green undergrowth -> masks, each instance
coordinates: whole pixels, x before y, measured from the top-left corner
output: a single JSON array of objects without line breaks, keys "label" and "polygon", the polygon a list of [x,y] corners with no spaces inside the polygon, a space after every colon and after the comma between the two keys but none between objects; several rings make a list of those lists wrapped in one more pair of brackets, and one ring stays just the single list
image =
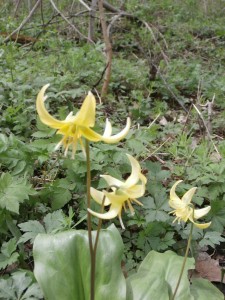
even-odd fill
[{"label": "green undergrowth", "polygon": [[[50,83],[48,107],[50,112],[61,119],[78,110],[86,93],[91,90],[95,93],[97,101],[97,115],[96,130],[102,134],[105,117],[110,117],[115,132],[124,126],[128,114],[132,119],[132,128],[125,140],[118,145],[106,145],[99,143],[91,146],[91,158],[92,186],[101,189],[106,187],[99,174],[109,174],[120,179],[125,178],[131,170],[124,154],[129,153],[140,159],[144,174],[148,177],[146,195],[141,199],[144,207],[137,207],[135,216],[124,214],[125,231],[121,232],[125,245],[124,260],[126,272],[133,273],[150,250],[160,251],[173,250],[180,254],[184,253],[189,232],[189,226],[174,224],[168,204],[169,189],[177,179],[184,180],[177,192],[181,195],[191,187],[198,187],[194,200],[196,207],[211,205],[212,209],[205,221],[212,220],[212,224],[207,230],[195,229],[193,234],[192,251],[195,256],[204,247],[214,248],[225,240],[223,235],[225,223],[225,186],[224,97],[225,93],[224,56],[224,17],[221,10],[223,1],[144,1],[142,6],[135,0],[128,0],[124,8],[142,21],[142,23],[123,17],[114,24],[112,32],[113,53],[112,72],[108,95],[102,104],[98,98],[102,82],[96,86],[105,68],[104,44],[98,28],[94,45],[76,39],[68,32],[65,24],[60,21],[45,28],[34,45],[23,45],[13,42],[3,43],[4,37],[0,36],[0,166],[1,170],[0,185],[0,267],[2,276],[0,286],[4,292],[7,285],[18,291],[17,279],[24,283],[20,292],[25,294],[24,299],[28,299],[31,286],[36,299],[41,299],[40,291],[34,282],[33,274],[32,243],[38,233],[60,232],[71,228],[86,229],[85,191],[86,167],[82,152],[78,151],[75,160],[65,158],[61,152],[54,152],[54,148],[60,137],[39,121],[35,107],[37,93],[44,84]],[[2,2],[0,32],[10,32],[18,26],[26,14],[25,5],[21,7],[18,18],[12,18],[12,8],[6,1]],[[20,34],[36,37],[39,32],[40,16],[36,15]],[[214,98],[214,103],[210,117],[206,104]],[[50,7],[46,6],[45,14],[46,22],[51,15]],[[61,9],[68,7],[68,1],[62,1]],[[0,291],[0,299],[7,299],[4,293]],[[151,31],[144,25],[144,21],[149,23]],[[114,219],[115,224],[119,229],[119,222]],[[111,1],[117,7],[119,1]],[[192,104],[198,107],[200,115]],[[17,299],[13,293],[10,299]]]}]

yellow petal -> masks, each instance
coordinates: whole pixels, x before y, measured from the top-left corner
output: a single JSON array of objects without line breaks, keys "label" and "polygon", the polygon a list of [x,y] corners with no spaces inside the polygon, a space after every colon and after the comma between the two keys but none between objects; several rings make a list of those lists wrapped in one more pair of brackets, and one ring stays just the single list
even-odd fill
[{"label": "yellow petal", "polygon": [[115,135],[111,136],[107,137],[109,136],[104,136],[103,134],[102,138],[102,142],[103,141],[110,144],[112,143],[116,143],[123,139],[127,134],[129,131],[131,125],[131,121],[130,118],[127,118],[127,123],[125,128],[119,133]]},{"label": "yellow petal", "polygon": [[[105,195],[104,194],[104,193],[95,189],[91,187],[90,191],[91,193],[92,198],[98,203],[101,205]],[[104,206],[110,205],[111,204],[110,200],[106,197],[105,196]]]},{"label": "yellow petal", "polygon": [[138,198],[143,196],[145,192],[145,185],[143,184],[139,185],[135,185],[130,188],[126,190],[127,195],[128,193],[129,198],[133,199]]},{"label": "yellow petal", "polygon": [[95,142],[102,140],[102,136],[97,133],[91,129],[87,127],[79,127],[79,128],[81,135],[83,135],[87,140]]},{"label": "yellow petal", "polygon": [[104,178],[104,179],[107,183],[109,187],[114,187],[118,188],[122,186],[123,186],[124,183],[121,181],[109,175],[101,175],[100,177]]},{"label": "yellow petal", "polygon": [[206,207],[201,209],[195,209],[194,212],[194,219],[198,219],[206,215],[210,211],[211,207],[209,206]]},{"label": "yellow petal", "polygon": [[107,117],[106,122],[105,130],[103,136],[104,137],[110,137],[112,133],[112,128],[111,124],[108,119]]},{"label": "yellow petal", "polygon": [[176,188],[179,183],[183,181],[181,180],[180,180],[176,182],[175,183],[172,187],[170,191],[170,201],[168,202],[175,201],[177,203],[179,203],[180,200],[181,202],[181,200],[177,195],[175,191]]},{"label": "yellow petal", "polygon": [[132,170],[130,175],[127,179],[124,185],[124,188],[128,188],[133,185],[137,184],[139,180],[139,175],[141,171],[141,168],[138,162],[135,158],[128,154],[126,154],[130,162]]},{"label": "yellow petal", "polygon": [[189,218],[192,223],[197,227],[201,229],[205,229],[209,227],[211,224],[211,222],[205,223],[198,223],[194,222],[191,218]]},{"label": "yellow petal", "polygon": [[82,105],[80,109],[75,116],[74,122],[78,125],[86,127],[93,127],[95,123],[95,119],[96,101],[94,95],[90,92],[89,92]]},{"label": "yellow petal", "polygon": [[186,205],[190,204],[190,203],[197,188],[196,187],[192,187],[194,188],[189,189],[183,196],[181,199],[181,201],[185,203]]},{"label": "yellow petal", "polygon": [[112,219],[116,217],[120,212],[121,211],[121,207],[115,205],[111,205],[110,210],[108,212],[101,214],[103,213],[99,213],[95,212],[92,210],[88,208],[88,212],[97,217],[101,219]]},{"label": "yellow petal", "polygon": [[[128,200],[129,197],[125,194],[124,193],[120,194],[116,194],[113,192],[111,193],[104,191],[104,193],[109,200],[113,205],[118,205],[122,207],[123,203],[127,200]],[[118,190],[115,191],[118,192]]]},{"label": "yellow petal", "polygon": [[139,175],[140,180],[145,184],[147,183],[147,179],[141,172]]},{"label": "yellow petal", "polygon": [[44,94],[46,90],[49,86],[49,84],[48,84],[44,86],[38,94],[36,104],[37,111],[39,115],[41,121],[45,124],[55,129],[59,129],[64,125],[67,123],[64,121],[60,121],[51,116],[48,112],[45,107],[44,102],[47,98],[47,96],[44,96]]}]

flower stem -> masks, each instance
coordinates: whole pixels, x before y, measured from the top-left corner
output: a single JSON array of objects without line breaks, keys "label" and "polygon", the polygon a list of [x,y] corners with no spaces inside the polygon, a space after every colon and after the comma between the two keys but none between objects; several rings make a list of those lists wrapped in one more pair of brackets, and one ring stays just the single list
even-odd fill
[{"label": "flower stem", "polygon": [[[91,267],[90,284],[90,300],[94,300],[95,294],[95,257],[93,247],[92,236],[91,215],[88,211],[87,215],[88,233],[89,246],[90,252]],[[87,174],[87,208],[91,208],[91,197],[90,193],[91,183],[90,161],[90,151],[89,142],[90,141],[86,140],[85,148],[86,154]]]},{"label": "flower stem", "polygon": [[187,245],[185,254],[181,270],[177,284],[172,297],[171,300],[174,300],[179,287],[180,283],[184,270],[188,255],[188,254],[190,247],[192,236],[193,228],[194,224],[192,223],[191,223],[191,227],[189,236]]},{"label": "flower stem", "polygon": [[[100,232],[102,224],[102,219],[99,219],[98,224],[96,236],[94,247],[94,255],[96,261],[96,259],[97,248]],[[101,210],[100,212],[103,213],[104,209],[105,198],[105,194],[102,201]]]}]

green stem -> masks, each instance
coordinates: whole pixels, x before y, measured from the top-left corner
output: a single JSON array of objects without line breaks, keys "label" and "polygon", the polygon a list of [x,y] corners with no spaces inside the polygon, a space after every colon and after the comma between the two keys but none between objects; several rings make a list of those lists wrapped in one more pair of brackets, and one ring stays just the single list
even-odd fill
[{"label": "green stem", "polygon": [[191,227],[189,236],[187,245],[185,254],[181,270],[177,284],[173,295],[171,299],[172,300],[174,300],[179,287],[180,283],[184,270],[188,255],[188,254],[190,247],[192,236],[193,228],[194,224],[192,223],[191,222]]},{"label": "green stem", "polygon": [[[91,215],[88,211],[87,215],[88,233],[89,246],[90,252],[91,267],[90,286],[90,300],[94,300],[95,294],[95,259],[93,247],[92,236]],[[89,142],[90,141],[86,140],[85,148],[86,152],[87,172],[87,208],[91,209],[91,197],[90,193],[91,183],[90,161],[90,155]]]},{"label": "green stem", "polygon": [[[96,259],[97,248],[100,232],[102,224],[102,219],[99,219],[98,224],[96,236],[94,247],[94,255],[96,261]],[[101,209],[100,213],[103,213],[104,209],[105,197],[105,195],[104,195],[101,207]]]}]

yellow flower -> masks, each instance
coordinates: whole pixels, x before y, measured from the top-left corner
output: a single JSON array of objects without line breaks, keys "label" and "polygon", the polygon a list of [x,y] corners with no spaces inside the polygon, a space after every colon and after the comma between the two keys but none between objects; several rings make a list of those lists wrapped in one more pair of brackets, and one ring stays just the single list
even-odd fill
[{"label": "yellow flower", "polygon": [[41,121],[45,124],[52,128],[57,129],[57,134],[63,135],[62,140],[58,144],[55,149],[57,150],[62,144],[65,149],[65,155],[67,155],[68,149],[71,144],[72,146],[72,157],[74,157],[76,150],[78,141],[79,142],[83,151],[86,152],[83,144],[82,137],[90,141],[94,142],[103,141],[107,143],[116,143],[125,137],[128,132],[130,128],[131,123],[130,118],[127,118],[127,123],[125,128],[121,132],[117,134],[112,136],[112,127],[110,122],[106,119],[106,125],[105,130],[103,136],[97,133],[91,129],[95,124],[95,118],[96,102],[95,98],[91,92],[89,92],[82,105],[79,111],[74,116],[72,112],[66,117],[66,119],[62,121],[56,119],[49,114],[45,107],[44,102],[47,98],[44,94],[49,85],[49,83],[42,88],[37,97],[36,105],[39,116]]},{"label": "yellow flower", "polygon": [[91,187],[91,196],[97,203],[102,204],[104,199],[104,206],[110,205],[109,211],[105,213],[98,213],[88,209],[91,214],[99,218],[104,219],[111,219],[117,216],[119,217],[120,223],[123,229],[125,228],[121,217],[121,212],[123,207],[126,211],[126,203],[132,215],[134,214],[134,210],[132,206],[132,202],[135,202],[140,205],[144,205],[136,199],[144,195],[145,189],[145,185],[147,181],[145,176],[141,172],[141,168],[137,160],[130,155],[126,154],[131,164],[132,170],[130,175],[125,181],[121,181],[109,175],[101,175],[105,180],[112,191],[111,192],[105,191],[101,192]]},{"label": "yellow flower", "polygon": [[172,187],[170,191],[170,198],[169,203],[170,207],[174,208],[174,209],[171,213],[177,217],[173,221],[174,223],[177,219],[179,224],[181,220],[185,222],[189,220],[197,227],[203,229],[208,228],[211,224],[211,222],[207,223],[200,224],[195,222],[194,220],[196,220],[204,216],[210,211],[211,207],[209,206],[206,207],[201,209],[194,209],[193,204],[191,204],[191,201],[194,194],[197,188],[195,187],[192,188],[185,193],[181,199],[178,197],[175,191],[176,187],[183,180],[178,180]]}]

